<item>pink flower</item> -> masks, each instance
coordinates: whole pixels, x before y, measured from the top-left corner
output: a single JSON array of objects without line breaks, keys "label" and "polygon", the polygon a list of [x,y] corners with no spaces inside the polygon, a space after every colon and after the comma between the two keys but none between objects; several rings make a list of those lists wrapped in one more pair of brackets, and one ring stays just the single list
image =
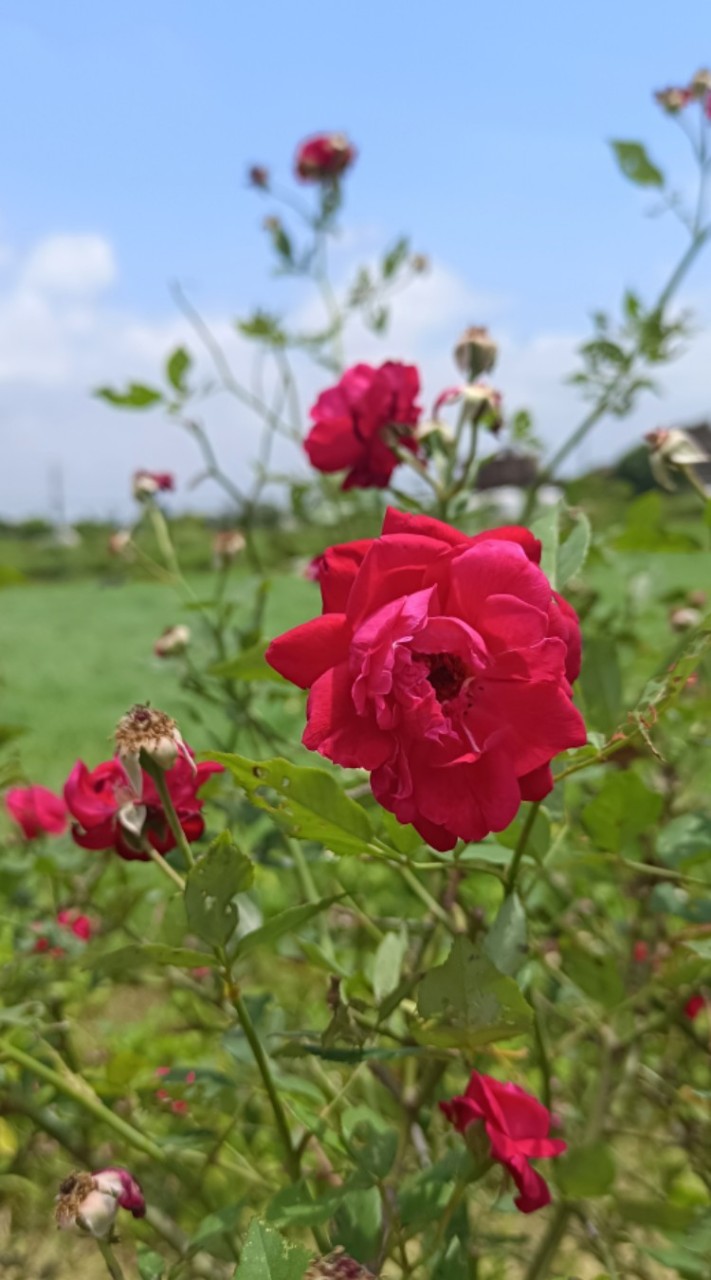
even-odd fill
[{"label": "pink flower", "polygon": [[420,406],[416,403],[420,388],[418,371],[415,367],[397,362],[387,362],[378,368],[361,363],[347,370],[337,385],[321,393],[310,412],[314,425],[303,443],[311,464],[318,470],[327,473],[346,471],[343,489],[355,487],[386,487],[399,460],[393,446],[395,442],[414,453],[418,452],[413,430],[420,417]]},{"label": "pink flower", "polygon": [[343,133],[322,133],[305,140],[298,147],[295,159],[295,172],[302,181],[313,182],[335,181],[353,164],[356,157],[355,149]]},{"label": "pink flower", "polygon": [[489,1076],[473,1071],[465,1093],[440,1104],[440,1108],[459,1133],[463,1133],[473,1124],[482,1124],[489,1142],[491,1159],[503,1165],[510,1173],[519,1191],[514,1203],[521,1212],[530,1213],[548,1204],[551,1198],[547,1183],[530,1165],[530,1160],[557,1156],[566,1150],[566,1142],[549,1137],[551,1114],[539,1101],[515,1084],[501,1082]]},{"label": "pink flower", "polygon": [[458,838],[474,842],[509,825],[523,800],[541,800],[553,787],[550,762],[558,752],[586,743],[585,725],[572,700],[571,684],[579,675],[581,646],[577,614],[553,590],[538,566],[541,544],[525,528],[507,527],[469,537],[437,520],[388,510],[380,539],[332,548],[324,554],[319,574],[324,614],[272,641],[266,660],[287,679],[310,691],[303,744],[344,767],[369,769],[374,797],[403,823],[412,823],[425,840],[442,851],[453,847]]},{"label": "pink flower", "polygon": [[31,785],[26,787],[18,787],[8,790],[5,797],[6,808],[10,816],[20,827],[26,839],[31,840],[46,834],[60,834],[66,829],[67,823],[66,807],[62,799],[51,791],[39,785]]},{"label": "pink flower", "polygon": [[[80,847],[96,850],[114,849],[123,859],[149,861],[149,856],[141,846],[146,839],[157,852],[165,854],[175,847],[175,840],[169,827],[153,780],[141,769],[142,787],[140,796],[136,795],[125,769],[117,758],[102,763],[90,772],[81,760],[73,768],[65,785],[64,794],[68,810],[75,820],[72,830],[73,839]],[[165,772],[165,778],[183,830],[191,843],[203,834],[202,801],[196,793],[213,773],[222,772],[222,766],[214,763],[200,763],[195,767],[181,754],[173,766]]]}]

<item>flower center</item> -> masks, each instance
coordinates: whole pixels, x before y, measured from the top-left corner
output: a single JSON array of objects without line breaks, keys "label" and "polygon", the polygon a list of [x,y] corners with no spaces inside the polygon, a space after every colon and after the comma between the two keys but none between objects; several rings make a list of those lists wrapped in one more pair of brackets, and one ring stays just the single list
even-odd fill
[{"label": "flower center", "polygon": [[424,661],[429,669],[428,679],[435,692],[437,699],[440,703],[446,702],[456,698],[470,673],[464,661],[456,655],[447,653],[418,654],[420,660]]}]

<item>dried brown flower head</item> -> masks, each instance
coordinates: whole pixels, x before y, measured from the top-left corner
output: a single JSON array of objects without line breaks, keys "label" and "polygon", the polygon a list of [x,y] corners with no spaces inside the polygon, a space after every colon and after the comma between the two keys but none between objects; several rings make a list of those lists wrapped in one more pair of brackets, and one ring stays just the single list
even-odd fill
[{"label": "dried brown flower head", "polygon": [[342,1249],[338,1248],[327,1256],[318,1259],[313,1262],[304,1276],[304,1280],[375,1280],[374,1274],[358,1262],[346,1255]]},{"label": "dried brown flower head", "polygon": [[115,736],[118,757],[124,766],[137,798],[142,794],[141,753],[162,770],[170,770],[181,753],[193,765],[192,757],[188,751],[175,721],[165,713],[147,705],[137,704],[119,720]]}]

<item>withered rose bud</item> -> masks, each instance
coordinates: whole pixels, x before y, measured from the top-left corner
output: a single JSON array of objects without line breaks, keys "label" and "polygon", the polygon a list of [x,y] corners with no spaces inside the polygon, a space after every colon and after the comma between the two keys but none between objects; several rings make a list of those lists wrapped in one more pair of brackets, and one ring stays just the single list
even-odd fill
[{"label": "withered rose bud", "polygon": [[704,98],[707,94],[711,92],[711,70],[702,67],[692,78],[689,85],[689,94],[696,100]]},{"label": "withered rose bud", "polygon": [[338,1248],[328,1255],[314,1261],[305,1273],[304,1280],[375,1280],[374,1274],[358,1262],[346,1255],[342,1249]]},{"label": "withered rose bud", "polygon": [[430,266],[430,260],[426,255],[418,253],[411,256],[410,263],[411,269],[417,274],[422,274],[428,271]]},{"label": "withered rose bud", "polygon": [[74,1228],[100,1239],[110,1239],[119,1207],[124,1208],[137,1218],[145,1216],[145,1202],[140,1185],[127,1170],[120,1168],[108,1168],[95,1173],[76,1171],[72,1173],[61,1183],[56,1201],[55,1219],[60,1229],[67,1230]]},{"label": "withered rose bud", "polygon": [[280,231],[282,226],[281,220],[276,215],[270,215],[265,217],[262,224],[265,230],[271,233],[276,233]]},{"label": "withered rose bud", "polygon": [[178,624],[171,627],[166,628],[154,644],[154,652],[157,657],[166,658],[178,655],[185,651],[191,641],[191,630],[186,624]]},{"label": "withered rose bud", "polygon": [[689,605],[695,608],[704,609],[708,602],[708,596],[707,592],[701,589],[690,591],[687,598]]},{"label": "withered rose bud", "polygon": [[454,349],[454,360],[460,370],[469,381],[473,381],[483,373],[490,371],[494,366],[498,352],[498,347],[496,343],[491,337],[486,327],[473,326],[465,330],[460,337]]},{"label": "withered rose bud", "polygon": [[146,705],[137,704],[121,718],[117,727],[115,737],[118,758],[123,765],[136,796],[140,798],[142,791],[141,754],[160,769],[166,771],[172,767],[181,754],[195,770],[194,762],[185,744],[175,721],[164,712]]},{"label": "withered rose bud", "polygon": [[656,101],[668,114],[676,114],[687,106],[691,98],[691,93],[689,89],[680,87],[670,87],[664,90],[657,91],[654,95]]},{"label": "withered rose bud", "polygon": [[248,171],[248,182],[254,187],[265,190],[268,189],[270,176],[268,168],[258,165],[252,165]]},{"label": "withered rose bud", "polygon": [[246,543],[244,535],[238,530],[217,531],[213,540],[213,560],[216,567],[225,567],[229,564],[245,549]]},{"label": "withered rose bud", "polygon": [[680,607],[670,611],[669,616],[669,622],[672,628],[676,631],[682,632],[693,628],[701,621],[702,615],[698,609],[691,607]]},{"label": "withered rose bud", "polygon": [[127,552],[131,544],[132,535],[130,531],[126,530],[118,530],[111,534],[107,541],[107,549],[110,555],[118,557],[124,556]]},{"label": "withered rose bud", "polygon": [[650,449],[650,465],[656,480],[663,487],[671,491],[675,487],[671,474],[675,469],[686,473],[689,469],[710,460],[705,452],[688,433],[680,429],[657,429],[646,434],[645,439]]},{"label": "withered rose bud", "polygon": [[175,487],[175,481],[172,473],[160,473],[143,470],[138,470],[133,477],[133,495],[137,500],[142,501],[152,497],[158,492],[167,491],[173,491]]}]

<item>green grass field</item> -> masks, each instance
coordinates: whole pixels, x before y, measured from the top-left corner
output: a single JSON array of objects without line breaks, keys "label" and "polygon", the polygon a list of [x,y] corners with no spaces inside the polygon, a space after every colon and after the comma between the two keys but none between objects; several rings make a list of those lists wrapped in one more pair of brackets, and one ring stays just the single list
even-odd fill
[{"label": "green grass field", "polygon": [[[148,701],[176,715],[187,734],[191,729],[186,696],[180,689],[176,664],[153,657],[153,641],[167,625],[187,620],[200,644],[200,616],[186,611],[183,599],[172,586],[136,582],[108,587],[92,580],[7,587],[0,596],[0,723],[22,726],[25,730],[15,745],[21,769],[30,780],[52,787],[60,786],[77,757],[94,764],[111,753],[111,734],[120,715],[136,701]],[[267,607],[265,629],[272,635],[319,612],[318,593],[314,585],[293,574],[275,576]],[[236,603],[235,624],[248,621],[252,588],[249,577],[236,575],[228,593]],[[214,575],[206,574],[190,580],[197,597],[209,598],[214,586]]]}]

